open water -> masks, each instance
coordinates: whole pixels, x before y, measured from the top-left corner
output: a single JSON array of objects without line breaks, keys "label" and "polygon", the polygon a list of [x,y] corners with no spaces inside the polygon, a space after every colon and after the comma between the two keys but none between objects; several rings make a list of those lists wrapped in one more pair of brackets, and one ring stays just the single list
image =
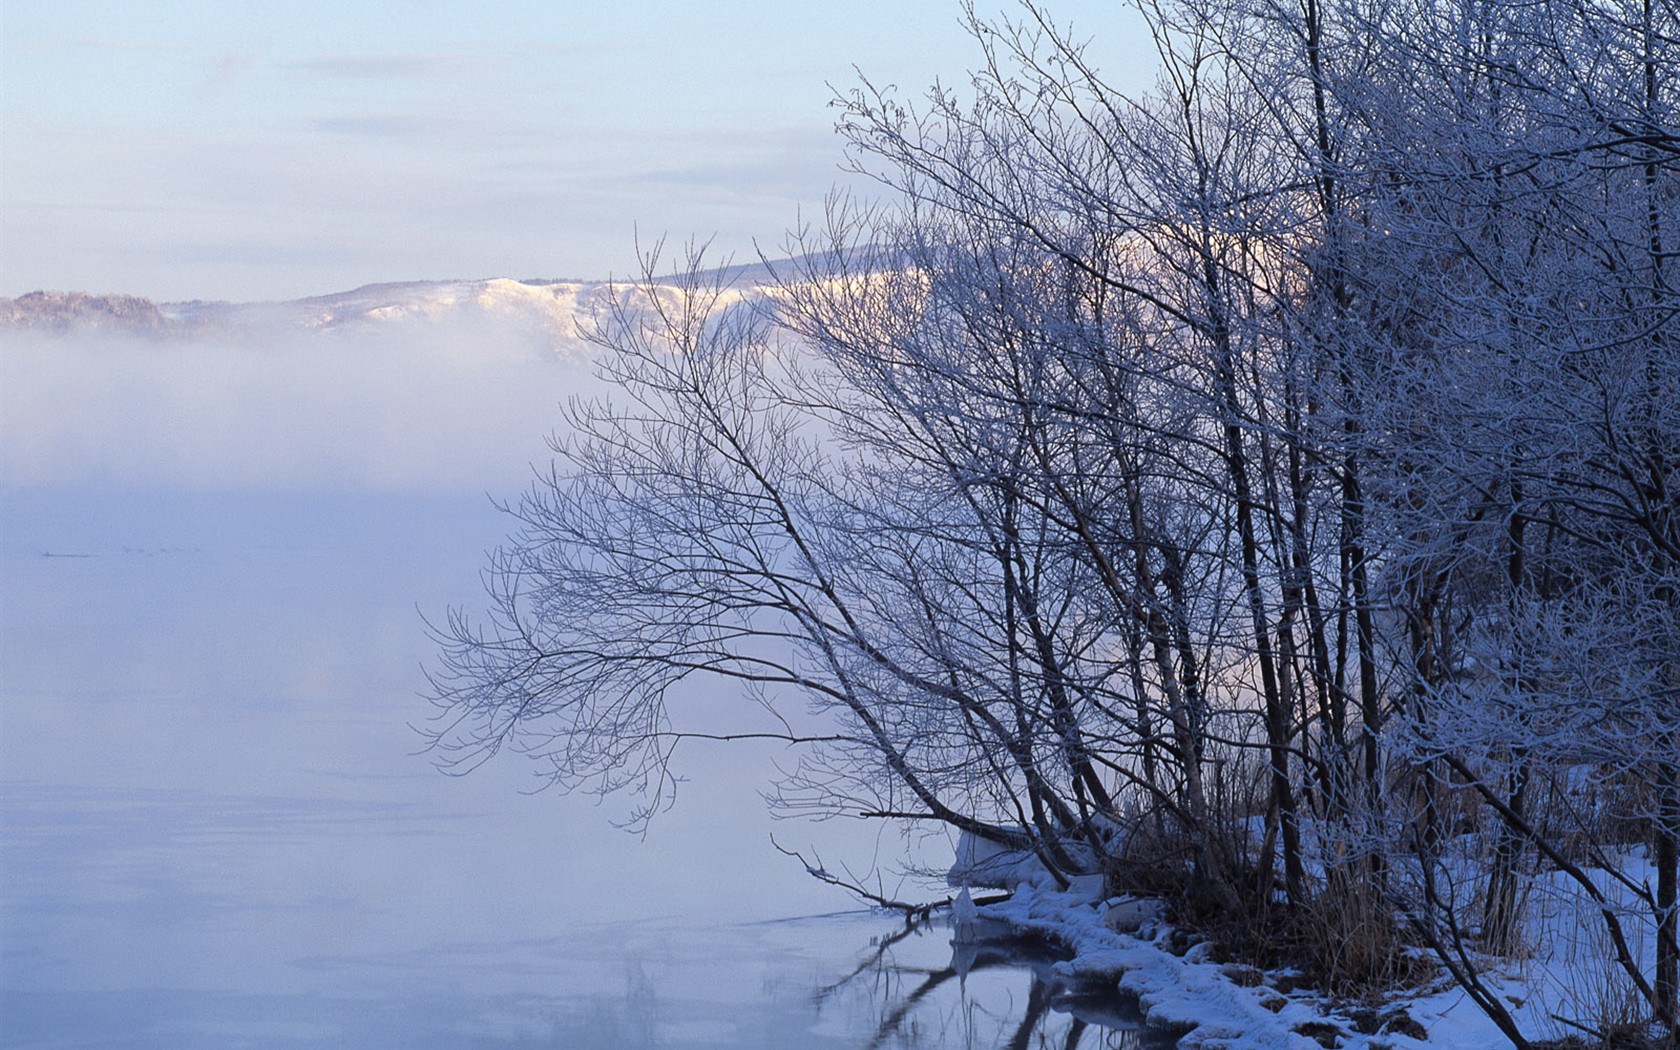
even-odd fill
[{"label": "open water", "polygon": [[693,752],[679,805],[638,839],[610,826],[624,804],[541,792],[516,763],[496,763],[465,779],[442,776],[420,754],[422,666],[431,656],[419,615],[476,598],[476,569],[505,526],[483,495],[352,492],[234,493],[114,485],[7,489],[0,528],[0,1043],[8,1047],[872,1047],[1109,1047],[1142,1045],[1126,1003],[1044,981],[1051,957],[1031,945],[954,950],[943,924],[909,928],[894,915],[862,911],[773,849],[769,839],[891,875],[904,843],[871,827],[770,821],[757,795],[776,750]]},{"label": "open water", "polygon": [[[614,829],[630,802],[544,792],[515,757],[459,779],[437,773],[421,750],[423,668],[433,657],[421,617],[479,601],[479,567],[508,526],[486,495],[518,492],[568,396],[593,388],[588,367],[547,347],[416,328],[384,340],[258,333],[227,344],[8,333],[0,344],[0,1046],[57,1048],[428,1047],[1094,1047],[1136,1043],[1124,1004],[1045,981],[1049,957],[1028,945],[953,948],[948,930],[865,911],[776,851],[770,839],[916,900],[945,892],[898,875],[907,851],[930,869],[950,861],[947,841],[910,842],[870,822],[772,822],[758,794],[785,754],[773,746],[698,746],[677,757],[685,781],[676,807],[639,839]],[[700,690],[681,698],[699,720],[729,725],[732,697]]]}]

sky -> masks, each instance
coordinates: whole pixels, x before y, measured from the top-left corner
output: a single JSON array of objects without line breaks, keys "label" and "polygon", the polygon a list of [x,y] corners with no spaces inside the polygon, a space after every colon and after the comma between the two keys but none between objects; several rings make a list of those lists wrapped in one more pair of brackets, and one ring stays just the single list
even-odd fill
[{"label": "sky", "polygon": [[[149,0],[9,0],[0,11],[0,297],[40,289],[130,293],[162,301],[287,299],[380,281],[490,277],[595,279],[634,270],[636,237],[712,238],[716,250],[744,258],[820,208],[826,191],[847,181],[830,101],[862,74],[914,96],[935,81],[962,85],[979,52],[962,27],[959,0],[720,0],[705,4],[627,0],[518,0],[470,5],[456,0]],[[1151,54],[1134,16],[1119,0],[1050,0],[1051,16],[1091,42],[1093,58],[1112,82],[1146,83]],[[1014,11],[999,1],[980,12]]]}]

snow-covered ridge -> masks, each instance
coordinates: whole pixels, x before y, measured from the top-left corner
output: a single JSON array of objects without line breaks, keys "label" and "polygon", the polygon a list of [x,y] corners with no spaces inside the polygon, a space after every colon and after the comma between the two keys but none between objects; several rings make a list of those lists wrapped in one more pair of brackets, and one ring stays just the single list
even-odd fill
[{"label": "snow-covered ridge", "polygon": [[14,298],[0,298],[0,333],[22,331],[57,333],[121,333],[157,338],[235,338],[282,332],[344,332],[359,335],[409,335],[439,328],[492,332],[530,338],[562,357],[578,357],[588,352],[582,333],[612,291],[611,281],[477,279],[371,284],[344,292],[285,301],[239,303],[197,300],[160,303],[134,296],[36,291]]},{"label": "snow-covered ridge", "polygon": [[282,302],[237,304],[196,301],[163,305],[164,314],[190,324],[283,323],[299,329],[327,330],[386,325],[396,322],[438,322],[456,319],[492,319],[521,322],[551,328],[559,335],[570,337],[576,322],[606,295],[606,282],[525,282],[504,278],[481,280],[406,282],[367,285],[349,291]]}]

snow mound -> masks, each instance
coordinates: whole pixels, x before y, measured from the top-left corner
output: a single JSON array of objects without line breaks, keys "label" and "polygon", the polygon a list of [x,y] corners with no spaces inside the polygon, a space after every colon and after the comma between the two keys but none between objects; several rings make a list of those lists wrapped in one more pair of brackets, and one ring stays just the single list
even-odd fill
[{"label": "snow mound", "polygon": [[[985,887],[1012,890],[1025,886],[1055,887],[1057,881],[1035,851],[1004,846],[964,830],[958,838],[955,860],[947,874],[947,884],[952,887]],[[1087,845],[1070,841],[1064,847],[1081,869],[1072,878],[1074,891],[1089,894],[1101,894],[1102,882],[1098,861]]]}]

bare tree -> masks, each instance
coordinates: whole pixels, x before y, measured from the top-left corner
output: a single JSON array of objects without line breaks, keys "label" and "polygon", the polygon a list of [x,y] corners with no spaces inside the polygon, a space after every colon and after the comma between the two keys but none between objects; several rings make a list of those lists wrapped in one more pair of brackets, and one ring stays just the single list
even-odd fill
[{"label": "bare tree", "polygon": [[[1185,913],[1248,928],[1256,952],[1279,941],[1311,945],[1327,981],[1355,990],[1405,975],[1404,922],[1474,991],[1480,959],[1518,944],[1525,876],[1554,867],[1589,895],[1628,982],[1672,1032],[1680,983],[1680,500],[1680,368],[1671,259],[1680,241],[1680,137],[1674,109],[1680,18],[1671,0],[1516,2],[1142,2],[1163,66],[1156,91],[1133,100],[1112,89],[1046,12],[1029,2],[1014,20],[968,19],[982,59],[966,92],[936,89],[914,102],[866,83],[839,101],[853,165],[884,188],[882,205],[833,200],[823,229],[797,231],[766,288],[733,288],[693,252],[673,276],[620,289],[594,332],[616,399],[573,405],[557,468],[511,509],[523,529],[491,562],[491,619],[442,623],[437,746],[463,766],[513,746],[560,786],[639,793],[638,823],[671,801],[674,749],[689,736],[771,736],[802,748],[772,798],[783,809],[945,825],[1036,856],[1057,879],[1092,871],[1184,887]],[[742,687],[733,725],[683,706],[683,683],[707,675]],[[1581,779],[1631,787],[1621,813],[1571,808]],[[1658,965],[1648,974],[1629,946],[1623,901],[1657,932]],[[1655,887],[1624,872],[1630,831],[1650,845]],[[1515,1044],[1527,1039],[1495,997],[1479,997]]]}]

